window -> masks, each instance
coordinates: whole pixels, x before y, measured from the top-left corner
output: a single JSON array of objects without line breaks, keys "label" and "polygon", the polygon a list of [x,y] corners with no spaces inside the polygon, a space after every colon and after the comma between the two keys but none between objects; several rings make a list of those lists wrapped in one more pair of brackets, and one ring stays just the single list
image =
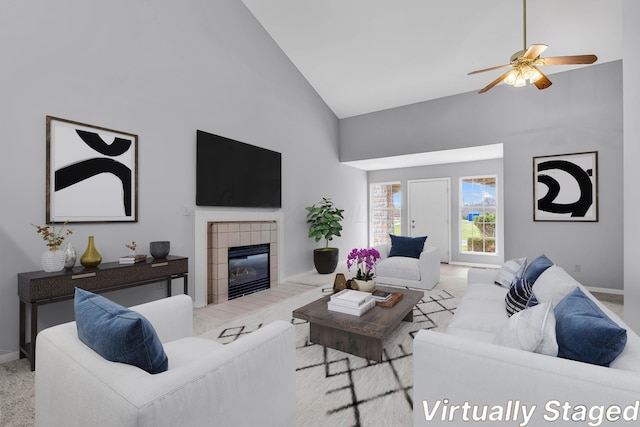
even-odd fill
[{"label": "window", "polygon": [[464,253],[496,253],[497,191],[497,176],[482,176],[460,178],[460,191],[461,201],[460,206],[461,222],[460,226],[461,244],[460,251]]},{"label": "window", "polygon": [[381,184],[370,184],[370,215],[369,219],[370,223],[370,245],[373,246],[385,244],[390,244],[389,234],[401,235],[401,221],[400,217],[401,207],[401,188],[400,183],[385,183]]}]

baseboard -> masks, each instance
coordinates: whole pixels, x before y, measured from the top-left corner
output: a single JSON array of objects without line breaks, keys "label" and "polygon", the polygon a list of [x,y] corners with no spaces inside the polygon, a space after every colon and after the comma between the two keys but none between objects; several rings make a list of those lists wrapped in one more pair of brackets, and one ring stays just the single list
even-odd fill
[{"label": "baseboard", "polygon": [[450,265],[455,265],[471,267],[480,268],[495,268],[497,269],[501,267],[501,265],[488,264],[480,263],[459,262],[449,262]]},{"label": "baseboard", "polygon": [[16,360],[19,358],[19,353],[20,352],[16,351],[15,352],[11,352],[0,355],[0,364]]},{"label": "baseboard", "polygon": [[620,295],[624,296],[624,290],[598,287],[586,286],[585,287],[586,289],[593,293],[594,292],[607,294]]}]

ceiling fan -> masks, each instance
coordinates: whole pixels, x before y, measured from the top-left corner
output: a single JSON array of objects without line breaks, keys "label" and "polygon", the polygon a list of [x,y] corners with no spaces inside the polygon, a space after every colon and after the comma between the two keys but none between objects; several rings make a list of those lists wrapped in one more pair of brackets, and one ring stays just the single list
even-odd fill
[{"label": "ceiling fan", "polygon": [[541,53],[549,46],[542,44],[534,44],[527,48],[526,35],[526,0],[523,0],[523,22],[524,48],[511,56],[509,64],[473,71],[467,74],[470,75],[488,71],[511,67],[511,69],[500,76],[477,93],[482,93],[486,92],[498,84],[503,81],[507,84],[516,87],[522,87],[526,85],[526,80],[528,80],[540,90],[548,88],[552,83],[548,78],[538,67],[543,65],[591,64],[597,61],[597,56],[592,54],[582,55],[550,57],[546,58],[540,58]]}]

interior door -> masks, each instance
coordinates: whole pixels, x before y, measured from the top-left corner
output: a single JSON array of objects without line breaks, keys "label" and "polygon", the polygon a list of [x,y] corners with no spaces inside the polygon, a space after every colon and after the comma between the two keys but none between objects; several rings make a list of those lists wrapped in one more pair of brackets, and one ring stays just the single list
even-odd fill
[{"label": "interior door", "polygon": [[441,262],[448,263],[450,259],[450,237],[451,233],[450,220],[450,178],[445,178],[434,179],[414,180],[408,181],[408,213],[409,235],[413,237],[428,236],[427,245],[437,247],[440,252]]}]

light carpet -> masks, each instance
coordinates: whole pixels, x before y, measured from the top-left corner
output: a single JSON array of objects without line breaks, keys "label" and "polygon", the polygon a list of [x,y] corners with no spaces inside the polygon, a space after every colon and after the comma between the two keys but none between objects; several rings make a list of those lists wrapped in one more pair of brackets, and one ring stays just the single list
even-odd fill
[{"label": "light carpet", "polygon": [[[194,315],[194,330],[202,330],[203,323],[213,327],[201,336],[224,343],[230,342],[261,327],[265,324],[278,319],[289,321],[296,327],[296,366],[297,425],[301,427],[330,425],[335,426],[412,426],[412,339],[420,329],[440,330],[446,327],[465,288],[465,279],[444,276],[434,290],[426,291],[423,298],[415,307],[413,323],[403,322],[384,346],[383,362],[378,363],[309,342],[309,324],[291,316],[293,310],[330,292],[334,275],[314,275],[297,278],[293,282],[310,285],[310,290],[252,313],[221,324],[206,318],[205,312],[197,311]],[[30,371],[27,358],[0,364],[0,426],[27,427],[34,425],[34,373]]]}]

